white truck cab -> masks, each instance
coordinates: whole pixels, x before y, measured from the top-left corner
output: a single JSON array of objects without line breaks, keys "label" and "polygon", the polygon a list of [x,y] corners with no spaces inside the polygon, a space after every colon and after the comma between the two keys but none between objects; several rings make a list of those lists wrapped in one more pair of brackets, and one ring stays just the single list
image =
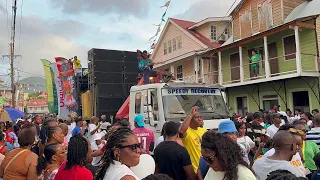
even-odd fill
[{"label": "white truck cab", "polygon": [[204,121],[204,128],[209,129],[217,129],[220,122],[229,119],[229,115],[224,98],[223,91],[222,93],[223,87],[219,85],[193,84],[182,82],[175,82],[171,83],[159,83],[136,86],[132,86],[130,90],[129,120],[132,125],[134,124],[134,118],[137,114],[141,114],[145,116],[146,127],[152,129],[157,137],[159,132],[160,133],[165,122],[168,121],[182,122],[190,112],[193,106],[199,106],[199,112]]}]

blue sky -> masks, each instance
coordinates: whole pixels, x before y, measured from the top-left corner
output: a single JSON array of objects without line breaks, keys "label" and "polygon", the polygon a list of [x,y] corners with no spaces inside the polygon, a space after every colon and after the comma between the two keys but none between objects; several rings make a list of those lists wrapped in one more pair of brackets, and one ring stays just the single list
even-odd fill
[{"label": "blue sky", "polygon": [[[134,51],[138,49],[144,50],[149,48],[151,44],[147,43],[150,37],[154,35],[158,28],[152,24],[159,24],[165,9],[159,7],[167,2],[167,0],[58,0],[18,0],[16,40],[16,53],[22,54],[22,58],[17,58],[15,63],[22,77],[33,76],[43,76],[43,71],[40,59],[46,59],[53,61],[55,56],[61,56],[69,58],[77,54],[85,68],[87,65],[87,52],[92,48],[98,48],[124,50]],[[224,16],[227,10],[234,0],[191,0],[172,0],[165,18],[172,17],[193,21],[198,21],[210,16]],[[9,50],[8,46],[10,34],[6,28],[10,28],[11,16],[11,4],[12,0],[0,0],[0,55],[8,54]],[[8,59],[0,59],[0,75],[8,73]],[[6,9],[9,9],[9,21],[7,21]]]}]

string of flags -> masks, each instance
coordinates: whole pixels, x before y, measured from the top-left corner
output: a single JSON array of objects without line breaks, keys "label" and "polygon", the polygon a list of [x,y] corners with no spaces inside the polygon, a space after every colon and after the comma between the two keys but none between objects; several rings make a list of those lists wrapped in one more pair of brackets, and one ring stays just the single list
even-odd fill
[{"label": "string of flags", "polygon": [[150,49],[154,49],[156,45],[156,43],[155,45],[158,36],[161,30],[162,24],[167,21],[165,20],[166,14],[171,2],[171,0],[169,0],[162,6],[159,7],[162,8],[166,8],[164,13],[163,14],[161,18],[161,22],[159,24],[155,24],[153,25],[158,27],[156,32],[154,36],[153,36],[149,39],[149,43],[152,43],[151,47],[150,48]]}]

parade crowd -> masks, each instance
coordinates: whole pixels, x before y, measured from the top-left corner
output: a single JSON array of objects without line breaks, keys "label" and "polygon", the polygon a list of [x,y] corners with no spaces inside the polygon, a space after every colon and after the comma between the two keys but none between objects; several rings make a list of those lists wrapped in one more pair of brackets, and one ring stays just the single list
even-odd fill
[{"label": "parade crowd", "polygon": [[320,180],[320,174],[320,117],[319,111],[315,109],[310,113],[296,109],[293,116],[290,111],[282,112],[276,107],[267,112],[262,110],[254,113],[247,113],[245,117],[235,115],[229,120],[222,121],[219,125],[218,130],[208,130],[202,127],[204,123],[198,111],[198,107],[193,107],[189,115],[181,122],[167,121],[163,127],[160,138],[155,138],[153,131],[145,127],[145,120],[143,115],[137,114],[132,125],[126,120],[120,120],[112,124],[108,122],[106,116],[92,117],[88,122],[79,117],[70,117],[66,120],[59,119],[54,115],[49,115],[44,117],[37,115],[30,120],[22,119],[15,122],[1,123],[0,144],[0,177],[4,180],[112,180],[140,180],[139,176],[131,169],[141,163],[140,158],[144,155],[152,155],[155,166],[154,172],[142,179],[147,180],[263,180],[297,180],[301,179]]}]

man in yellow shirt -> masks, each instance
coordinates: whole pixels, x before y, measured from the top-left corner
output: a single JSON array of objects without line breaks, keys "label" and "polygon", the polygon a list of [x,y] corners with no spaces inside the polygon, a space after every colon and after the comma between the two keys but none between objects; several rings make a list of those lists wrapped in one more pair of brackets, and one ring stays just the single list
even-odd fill
[{"label": "man in yellow shirt", "polygon": [[193,168],[196,173],[198,168],[201,154],[201,144],[202,136],[207,130],[201,127],[203,123],[203,122],[198,111],[198,107],[196,106],[192,108],[190,115],[188,115],[180,127],[179,134],[180,138],[182,138],[183,143],[188,152],[190,156]]},{"label": "man in yellow shirt", "polygon": [[74,56],[74,58],[72,62],[73,64],[73,68],[76,69],[82,68],[81,62],[78,58],[77,60],[77,56]]}]

